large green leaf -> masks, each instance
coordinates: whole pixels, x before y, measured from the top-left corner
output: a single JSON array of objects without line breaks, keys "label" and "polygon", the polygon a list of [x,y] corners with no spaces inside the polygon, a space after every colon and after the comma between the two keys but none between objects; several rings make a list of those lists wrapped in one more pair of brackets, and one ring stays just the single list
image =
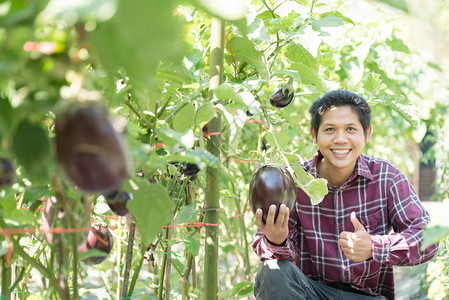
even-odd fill
[{"label": "large green leaf", "polygon": [[196,208],[196,204],[190,204],[182,207],[178,214],[177,215],[174,224],[181,224],[185,222],[193,222],[195,221],[197,217],[199,212]]},{"label": "large green leaf", "polygon": [[320,78],[319,77],[318,72],[305,65],[301,63],[293,63],[290,68],[293,70],[297,71],[300,77],[303,84],[311,84],[315,86],[321,94],[322,93],[324,92],[323,84]]},{"label": "large green leaf", "polygon": [[202,127],[207,124],[207,123],[213,119],[215,112],[215,108],[213,104],[209,102],[208,102],[201,105],[196,112],[195,117],[195,124],[200,126],[201,127]]},{"label": "large green leaf", "polygon": [[261,51],[257,50],[256,45],[251,41],[245,38],[241,37],[234,37],[229,42],[230,46],[235,57],[244,61],[256,68],[261,78],[266,81],[270,81],[270,77],[268,68],[264,54]]},{"label": "large green leaf", "polygon": [[382,80],[380,79],[380,75],[375,73],[376,72],[371,72],[363,79],[362,84],[363,88],[368,92],[372,94],[375,94],[380,91],[385,89],[386,85],[382,83]]},{"label": "large green leaf", "polygon": [[291,166],[294,171],[294,178],[297,184],[309,197],[312,205],[316,205],[320,203],[328,193],[327,180],[320,178],[315,178],[310,174],[306,172],[300,164],[293,164]]},{"label": "large green leaf", "polygon": [[90,38],[92,45],[92,49],[95,53],[97,58],[107,70],[111,77],[116,75],[118,71],[123,69],[133,83],[148,84],[154,78],[158,65],[162,62],[179,62],[184,50],[183,41],[180,35],[181,27],[180,22],[173,15],[172,11],[175,4],[172,0],[136,0],[132,1],[121,1],[116,14],[107,22],[98,24],[96,30],[91,33]]},{"label": "large green leaf", "polygon": [[181,107],[176,113],[173,122],[173,126],[176,131],[181,133],[184,132],[189,129],[193,128],[195,115],[195,110],[193,105],[189,103],[187,103],[187,104]]},{"label": "large green leaf", "polygon": [[287,48],[285,54],[286,57],[297,63],[301,63],[307,66],[316,72],[318,71],[319,66],[319,62],[300,44],[290,43]]},{"label": "large green leaf", "polygon": [[424,251],[425,249],[433,244],[438,242],[449,235],[449,226],[435,225],[425,229],[423,233],[424,237],[423,242],[421,246],[421,250]]},{"label": "large green leaf", "polygon": [[137,227],[141,235],[143,246],[148,246],[162,229],[164,225],[168,224],[172,217],[172,211],[174,206],[165,187],[159,184],[152,184],[144,179],[136,178],[131,181],[127,182],[125,186],[126,190],[132,191],[133,195],[133,199],[127,202],[126,206],[135,219],[136,219]]},{"label": "large green leaf", "polygon": [[40,126],[29,121],[25,120],[20,122],[13,137],[12,144],[12,149],[18,161],[24,168],[26,173],[34,179],[44,180],[48,175],[48,170],[50,155],[50,144],[47,132]]}]

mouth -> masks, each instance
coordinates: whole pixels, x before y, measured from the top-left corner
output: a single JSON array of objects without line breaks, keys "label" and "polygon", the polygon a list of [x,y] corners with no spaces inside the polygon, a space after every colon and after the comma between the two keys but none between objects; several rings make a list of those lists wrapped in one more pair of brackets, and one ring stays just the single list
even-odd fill
[{"label": "mouth", "polygon": [[337,155],[346,155],[352,150],[348,149],[331,149],[332,153],[336,154]]}]

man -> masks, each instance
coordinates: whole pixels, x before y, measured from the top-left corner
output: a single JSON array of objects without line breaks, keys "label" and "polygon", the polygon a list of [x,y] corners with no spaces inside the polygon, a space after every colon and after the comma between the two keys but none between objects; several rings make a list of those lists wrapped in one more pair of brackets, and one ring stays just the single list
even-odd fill
[{"label": "man", "polygon": [[310,109],[311,117],[311,135],[319,150],[313,158],[304,163],[303,168],[315,177],[327,179],[329,192],[318,206],[311,205],[309,198],[300,188],[294,208],[290,213],[286,205],[281,205],[278,217],[274,223],[275,205],[270,207],[266,223],[262,223],[262,209],[256,211],[255,222],[258,228],[253,245],[255,252],[263,262],[255,281],[254,293],[257,299],[386,299],[394,299],[394,289],[393,266],[408,266],[420,264],[429,260],[436,254],[438,246],[434,245],[424,251],[420,250],[423,237],[422,230],[429,222],[429,215],[420,202],[414,190],[405,176],[396,166],[385,160],[361,154],[372,133],[370,122],[371,108],[364,98],[352,92],[339,90],[327,93],[313,103]]}]

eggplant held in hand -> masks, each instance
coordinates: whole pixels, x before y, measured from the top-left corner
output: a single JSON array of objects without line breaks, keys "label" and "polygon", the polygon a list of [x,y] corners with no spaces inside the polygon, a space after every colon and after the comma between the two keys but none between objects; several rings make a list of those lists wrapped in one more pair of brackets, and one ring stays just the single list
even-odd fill
[{"label": "eggplant held in hand", "polygon": [[77,186],[84,191],[96,193],[111,191],[122,183],[128,175],[128,156],[124,135],[116,131],[114,127],[106,106],[96,100],[87,100],[85,101],[69,101],[56,112],[55,124],[57,155],[60,167],[67,177]]},{"label": "eggplant held in hand", "polygon": [[263,210],[262,222],[266,223],[267,216],[270,205],[274,204],[277,208],[275,216],[275,221],[279,213],[279,208],[281,204],[284,204],[292,211],[297,195],[297,188],[293,178],[286,168],[269,165],[265,165],[261,167],[254,173],[250,183],[249,194],[249,199],[254,215],[259,207]]}]

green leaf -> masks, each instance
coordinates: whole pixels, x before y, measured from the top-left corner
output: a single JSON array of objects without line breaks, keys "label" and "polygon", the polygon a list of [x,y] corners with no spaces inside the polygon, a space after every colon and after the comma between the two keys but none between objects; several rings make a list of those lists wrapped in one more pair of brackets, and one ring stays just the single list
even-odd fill
[{"label": "green leaf", "polygon": [[344,20],[344,21],[353,25],[355,25],[355,22],[351,19],[345,16],[338,11],[334,10],[335,11],[332,11],[324,13],[321,14],[321,18],[323,18],[330,15],[338,18]]},{"label": "green leaf", "polygon": [[36,219],[32,212],[31,212],[27,210],[19,209],[15,209],[9,218],[10,219],[14,221],[23,226],[26,225],[31,225],[35,224],[36,220]]},{"label": "green leaf", "polygon": [[2,205],[5,215],[5,216],[9,218],[12,214],[15,209],[16,211],[16,205],[17,205],[14,193],[12,193],[8,195],[0,198],[0,204]]},{"label": "green leaf", "polygon": [[321,80],[318,75],[318,72],[305,65],[301,63],[293,63],[290,68],[293,70],[297,71],[300,77],[303,84],[311,84],[315,86],[321,94],[322,93],[324,92],[323,84]]},{"label": "green leaf", "polygon": [[423,242],[421,246],[421,251],[424,251],[425,249],[433,244],[438,242],[449,235],[449,226],[434,225],[425,229],[423,233],[424,237]]},{"label": "green leaf", "polygon": [[327,180],[320,178],[315,178],[310,174],[306,172],[300,164],[294,164],[290,166],[294,171],[294,178],[297,184],[309,197],[312,205],[316,205],[320,203],[328,193]]},{"label": "green leaf", "polygon": [[31,123],[30,121],[24,120],[19,124],[12,141],[12,149],[18,161],[24,168],[27,174],[31,176],[34,179],[46,180],[48,174],[48,170],[50,155],[50,144],[47,132],[39,125]]},{"label": "green leaf", "polygon": [[175,113],[175,116],[173,122],[173,127],[177,132],[182,133],[192,128],[194,124],[195,112],[194,106],[190,103],[188,103],[184,105]]},{"label": "green leaf", "polygon": [[294,0],[294,2],[298,2],[297,3],[307,7],[309,6],[309,0]]},{"label": "green leaf", "polygon": [[270,37],[269,33],[264,24],[263,20],[259,19],[260,18],[255,18],[253,22],[248,26],[248,38],[257,43],[264,42],[268,42],[270,41]]},{"label": "green leaf", "polygon": [[311,69],[317,72],[319,68],[319,63],[301,44],[289,43],[286,50],[285,55],[288,58],[297,63],[301,63],[307,66]]},{"label": "green leaf", "polygon": [[334,15],[332,15],[328,14],[318,20],[314,20],[312,23],[312,28],[317,31],[318,31],[323,27],[337,27],[341,26],[345,23],[343,19]]},{"label": "green leaf", "polygon": [[189,251],[190,251],[193,256],[197,256],[199,253],[200,247],[200,243],[195,239],[191,236],[189,236],[184,240],[184,244]]},{"label": "green leaf", "polygon": [[378,1],[383,2],[391,6],[401,10],[408,13],[409,11],[408,6],[406,0],[380,0]]},{"label": "green leaf", "polygon": [[392,108],[406,121],[416,129],[419,127],[420,120],[419,117],[417,107],[416,107],[410,103],[409,99],[402,95],[382,95],[382,99],[384,103]]},{"label": "green leaf", "polygon": [[285,75],[293,79],[295,82],[300,83],[301,83],[301,77],[299,76],[298,71],[282,69],[283,70],[280,70],[273,72],[273,75]]},{"label": "green leaf", "polygon": [[363,79],[362,84],[363,88],[367,91],[372,94],[376,94],[377,92],[386,88],[386,85],[383,84],[379,74],[374,73],[376,72],[371,72]]},{"label": "green leaf", "polygon": [[392,39],[387,40],[386,43],[392,50],[407,53],[411,53],[409,48],[404,42],[402,39],[398,39],[398,38],[394,36]]},{"label": "green leaf", "polygon": [[239,93],[235,92],[234,88],[231,86],[227,84],[221,84],[221,85],[214,89],[214,93],[217,98],[217,99],[224,100],[231,100],[237,102],[243,102],[243,100],[240,95]]},{"label": "green leaf", "polygon": [[173,10],[176,4],[174,0],[155,1],[136,0],[132,1],[121,1],[115,15],[105,23],[98,24],[96,29],[90,34],[91,48],[97,58],[103,65],[111,78],[115,76],[119,70],[124,69],[131,82],[147,85],[151,83],[156,74],[156,70],[161,62],[180,64],[184,48],[181,34],[181,25],[178,18],[173,15]]},{"label": "green leaf", "polygon": [[133,195],[133,199],[129,200],[126,205],[128,209],[134,217],[136,219],[137,227],[141,235],[143,246],[148,246],[162,229],[164,225],[168,224],[172,217],[172,211],[174,207],[173,203],[165,187],[159,184],[152,184],[144,179],[136,178],[125,183],[125,190],[132,191]]},{"label": "green leaf", "polygon": [[264,54],[261,51],[257,50],[256,45],[251,41],[245,38],[241,37],[234,37],[229,41],[230,47],[235,57],[244,61],[256,68],[260,77],[264,80],[268,82],[270,79],[269,71]]},{"label": "green leaf", "polygon": [[234,155],[236,153],[240,139],[242,128],[246,120],[246,115],[242,115],[240,110],[236,116],[235,116],[228,112],[226,108],[224,108],[222,104],[218,104],[215,108],[219,109],[224,116],[229,125],[228,129],[229,131],[228,151],[227,155],[230,156]]},{"label": "green leaf", "polygon": [[285,133],[281,132],[269,132],[272,134],[267,134],[266,137],[268,143],[273,146],[276,146],[276,143],[274,138],[273,135],[275,135],[277,140],[278,140],[279,144],[280,147],[283,148],[287,147],[290,143],[291,140],[290,139]]},{"label": "green leaf", "polygon": [[200,106],[196,112],[195,119],[195,124],[201,127],[201,128],[213,119],[215,112],[215,108],[213,104],[209,102]]},{"label": "green leaf", "polygon": [[193,222],[196,220],[198,212],[199,212],[196,208],[196,204],[190,204],[182,207],[178,214],[177,215],[174,224],[181,224],[187,222]]}]

